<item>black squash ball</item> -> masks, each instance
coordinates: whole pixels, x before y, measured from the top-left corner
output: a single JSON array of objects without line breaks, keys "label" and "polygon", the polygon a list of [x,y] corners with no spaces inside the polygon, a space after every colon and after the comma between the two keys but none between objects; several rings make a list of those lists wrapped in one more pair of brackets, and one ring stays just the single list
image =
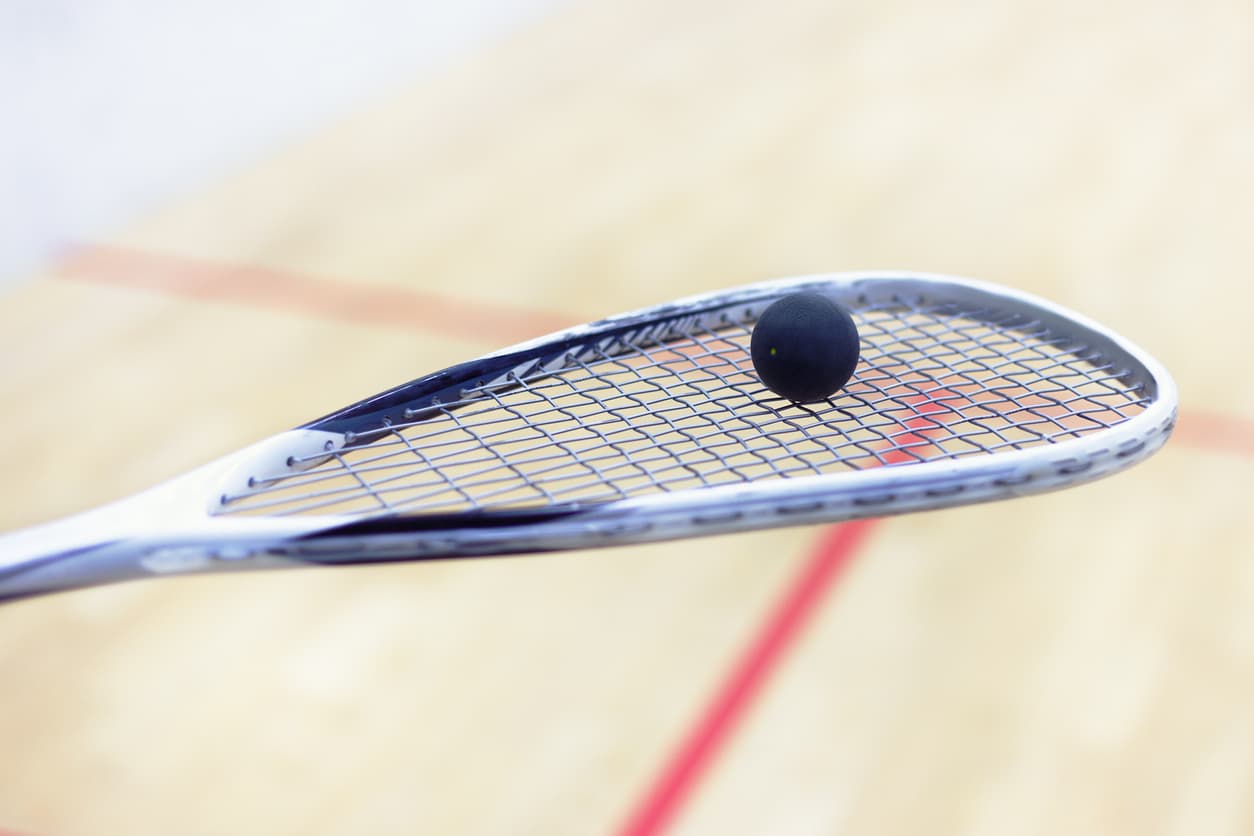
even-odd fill
[{"label": "black squash ball", "polygon": [[824,400],[844,386],[852,375],[859,360],[859,337],[855,323],[848,312],[826,296],[810,292],[802,292],[780,298],[764,310],[753,329],[750,348],[753,365],[764,384],[777,395],[796,402],[809,403]]}]

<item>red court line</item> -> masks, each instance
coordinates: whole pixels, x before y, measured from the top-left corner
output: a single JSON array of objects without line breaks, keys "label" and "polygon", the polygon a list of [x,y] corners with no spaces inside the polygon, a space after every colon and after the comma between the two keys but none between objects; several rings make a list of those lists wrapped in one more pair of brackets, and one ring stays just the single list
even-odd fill
[{"label": "red court line", "polygon": [[[577,322],[566,314],[469,301],[401,288],[390,288],[312,278],[298,273],[99,244],[78,246],[58,267],[55,275],[79,281],[146,290],[192,298],[233,302],[368,324],[413,328],[476,341],[510,342],[535,337],[571,326]],[[1254,456],[1254,420],[1192,411],[1182,416],[1175,438],[1186,445]]]},{"label": "red court line", "polygon": [[1180,417],[1174,432],[1174,440],[1189,446],[1254,457],[1254,421],[1241,417],[1191,411]]},{"label": "red court line", "polygon": [[514,342],[547,334],[577,324],[570,317],[555,313],[433,295],[412,290],[315,279],[285,271],[100,245],[78,247],[57,267],[56,276],[80,281],[152,291],[218,302],[230,302],[370,324],[414,328],[463,339]]},{"label": "red court line", "polygon": [[[852,561],[876,520],[866,519],[827,527],[819,544],[740,657],[725,680],[639,802],[629,814],[618,836],[655,836],[662,833],[694,789],[759,692],[798,637],[811,614],[818,609],[826,593]],[[929,443],[928,435],[944,424],[938,416],[949,411],[942,403],[919,396],[911,406],[918,414],[905,422],[906,432],[894,438],[894,448],[883,454],[885,464],[901,464],[913,458],[911,451]]]},{"label": "red court line", "polygon": [[621,836],[651,836],[662,832],[692,793],[758,693],[774,673],[827,592],[848,567],[876,521],[862,520],[825,528],[816,549],[785,590],[750,643],[652,783],[617,832]]}]

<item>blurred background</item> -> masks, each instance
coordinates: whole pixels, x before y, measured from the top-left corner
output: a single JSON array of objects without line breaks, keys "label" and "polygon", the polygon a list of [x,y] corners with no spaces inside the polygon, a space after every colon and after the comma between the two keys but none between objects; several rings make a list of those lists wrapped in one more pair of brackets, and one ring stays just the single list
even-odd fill
[{"label": "blurred background", "polygon": [[1168,366],[1182,390],[1181,424],[1166,450],[1129,473],[1059,494],[831,529],[807,528],[601,552],[442,564],[156,580],[0,606],[0,829],[26,834],[659,833],[1245,834],[1254,830],[1254,534],[1246,486],[1254,475],[1254,390],[1244,348],[1254,248],[1254,12],[1246,0],[1169,2],[761,3],[478,0],[453,6],[388,2],[158,4],[154,2],[8,2],[0,18],[0,458],[0,531],[35,523],[122,496],[390,385],[564,325],[708,290],[802,273],[898,268],[968,275],[1040,294],[1121,331]]},{"label": "blurred background", "polygon": [[177,8],[154,0],[51,0],[43,2],[16,1],[0,7],[0,96],[9,126],[23,126],[0,135],[0,220],[7,232],[0,242],[0,280],[13,280],[74,242],[94,238],[173,197],[203,185],[362,104],[429,74],[540,14],[552,4],[541,0],[474,0],[453,4],[411,3],[388,0],[296,2],[292,0],[180,4]]}]

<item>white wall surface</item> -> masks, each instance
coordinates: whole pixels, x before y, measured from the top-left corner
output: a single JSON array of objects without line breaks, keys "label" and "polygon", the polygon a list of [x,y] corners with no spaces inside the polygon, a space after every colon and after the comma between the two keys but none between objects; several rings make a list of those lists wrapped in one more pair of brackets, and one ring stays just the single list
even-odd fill
[{"label": "white wall surface", "polygon": [[379,0],[3,0],[0,4],[0,285],[21,279],[64,245],[97,237],[131,217],[329,120],[366,97],[413,80],[542,12],[551,0],[454,0],[450,2]]}]

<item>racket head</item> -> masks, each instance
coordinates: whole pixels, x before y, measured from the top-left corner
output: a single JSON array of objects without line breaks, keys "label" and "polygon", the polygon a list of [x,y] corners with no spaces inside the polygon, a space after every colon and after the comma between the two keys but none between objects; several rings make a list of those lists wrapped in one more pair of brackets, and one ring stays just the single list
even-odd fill
[{"label": "racket head", "polygon": [[[301,443],[285,456],[282,443],[239,468],[211,505],[216,519],[306,518],[314,530],[284,552],[320,560],[390,559],[551,550],[837,520],[946,507],[1055,489],[1115,472],[1145,458],[1165,442],[1175,422],[1176,392],[1170,376],[1150,355],[1104,326],[1044,300],[991,284],[932,274],[879,272],[801,277],[697,296],[603,320],[528,342],[407,383],[304,425],[292,437]],[[765,389],[753,371],[748,351],[753,322],[763,309],[781,296],[802,291],[824,293],[851,312],[860,331],[862,358],[848,386],[821,404],[793,405]]]}]

